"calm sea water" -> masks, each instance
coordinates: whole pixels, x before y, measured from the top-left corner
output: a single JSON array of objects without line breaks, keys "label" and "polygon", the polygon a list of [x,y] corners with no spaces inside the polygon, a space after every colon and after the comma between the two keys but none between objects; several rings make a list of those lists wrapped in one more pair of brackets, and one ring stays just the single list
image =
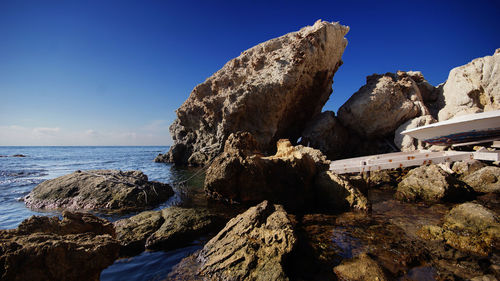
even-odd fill
[{"label": "calm sea water", "polygon": [[[45,180],[50,179],[79,170],[102,169],[141,170],[151,179],[167,183],[171,183],[194,176],[195,170],[180,169],[168,164],[152,162],[156,155],[167,151],[168,147],[67,147],[0,147],[0,156],[9,156],[0,158],[0,229],[16,228],[21,221],[33,215],[61,215],[56,212],[36,212],[29,209],[19,199],[26,195],[38,184]],[[195,241],[189,246],[169,252],[146,252],[133,258],[119,260],[102,272],[101,280],[162,280],[175,264],[185,257],[202,247],[202,241]],[[201,178],[195,178],[190,182],[189,189],[177,190],[175,195],[156,209],[160,209],[172,205],[202,205],[206,204],[201,193]],[[114,220],[132,215],[132,214],[111,217],[103,215],[99,216]],[[22,154],[28,157],[10,157],[16,154]]]}]

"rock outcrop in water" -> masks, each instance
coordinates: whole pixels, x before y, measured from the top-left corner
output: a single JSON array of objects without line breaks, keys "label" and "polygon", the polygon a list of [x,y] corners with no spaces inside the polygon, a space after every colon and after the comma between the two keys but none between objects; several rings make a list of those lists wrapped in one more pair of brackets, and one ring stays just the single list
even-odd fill
[{"label": "rock outcrop in water", "polygon": [[276,140],[281,138],[298,139],[310,117],[320,113],[331,93],[334,74],[342,63],[341,58],[348,41],[344,37],[349,28],[336,23],[318,21],[313,25],[265,42],[245,51],[238,57],[230,61],[222,68],[204,82],[195,87],[189,97],[177,111],[177,118],[170,128],[174,143],[167,155],[157,157],[156,161],[172,162],[180,164],[203,165],[222,151],[223,145],[230,134],[240,131],[247,131],[253,134],[261,149],[273,151]]},{"label": "rock outcrop in water", "polygon": [[288,140],[278,140],[276,155],[265,157],[258,154],[253,146],[257,143],[250,133],[237,133],[230,136],[227,141],[223,153],[216,158],[206,172],[205,185],[205,190],[210,197],[247,204],[254,204],[259,201],[266,200],[284,205],[289,210],[297,210],[310,207],[319,208],[344,209],[348,207],[367,209],[367,205],[360,202],[366,202],[364,195],[360,192],[345,179],[335,182],[336,177],[322,176],[320,180],[320,175],[327,171],[329,162],[323,154],[318,150],[302,146],[292,146]]},{"label": "rock outcrop in water", "polygon": [[204,209],[195,209],[176,207],[170,207],[159,211],[150,211],[144,212],[126,219],[120,220],[114,223],[117,234],[117,239],[121,242],[123,247],[121,253],[124,256],[130,256],[141,252],[145,249],[154,250],[169,250],[181,247],[210,231],[216,230],[222,223],[223,220]]},{"label": "rock outcrop in water", "polygon": [[141,210],[153,207],[162,202],[166,201],[169,197],[173,195],[173,190],[169,185],[155,181],[148,181],[148,177],[140,171],[94,170],[87,171],[77,171],[73,173],[50,180],[44,181],[33,189],[24,199],[27,206],[34,209],[58,209],[62,208],[74,210],[82,209],[89,210],[95,210],[120,213]]},{"label": "rock outcrop in water", "polygon": [[100,272],[113,263],[118,256],[120,246],[118,241],[114,240],[115,234],[113,224],[89,214],[63,212],[61,221],[56,217],[46,217],[34,216],[22,222],[16,230],[0,230],[0,280],[99,280]]}]

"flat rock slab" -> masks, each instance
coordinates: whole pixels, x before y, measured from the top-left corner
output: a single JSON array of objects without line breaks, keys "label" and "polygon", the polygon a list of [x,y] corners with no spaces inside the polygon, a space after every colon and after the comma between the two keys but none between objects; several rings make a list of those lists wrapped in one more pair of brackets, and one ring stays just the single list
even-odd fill
[{"label": "flat rock slab", "polygon": [[155,181],[149,181],[146,175],[139,171],[97,170],[90,170],[88,171],[79,171],[50,180],[43,182],[34,188],[24,199],[26,206],[35,209],[48,209],[93,210],[116,213],[121,213],[146,209],[153,207],[160,203],[165,201],[175,193],[169,185]]},{"label": "flat rock slab", "polygon": [[147,211],[126,219],[120,220],[114,223],[117,231],[117,236],[122,245],[121,256],[131,256],[139,253],[145,249],[152,250],[171,250],[182,246],[222,226],[224,221],[222,218],[211,213],[207,209],[195,208],[170,207],[159,211]]},{"label": "flat rock slab", "polygon": [[118,256],[120,247],[119,242],[114,239],[115,234],[113,224],[89,214],[63,212],[63,221],[55,217],[46,217],[34,216],[22,222],[17,229],[9,230],[0,230],[0,280],[99,280],[100,272],[113,263]]}]

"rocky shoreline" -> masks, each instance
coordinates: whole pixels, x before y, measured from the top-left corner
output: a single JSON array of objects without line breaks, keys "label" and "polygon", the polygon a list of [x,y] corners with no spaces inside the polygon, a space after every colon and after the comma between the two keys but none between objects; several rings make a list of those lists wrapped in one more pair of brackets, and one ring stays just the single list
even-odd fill
[{"label": "rocky shoreline", "polygon": [[[206,167],[203,187],[207,200],[235,209],[239,214],[231,217],[208,208],[169,207],[162,210],[148,211],[173,195],[174,191],[169,185],[151,181],[140,171],[80,171],[41,183],[24,200],[29,208],[64,209],[63,219],[33,216],[14,230],[0,230],[0,275],[2,280],[98,280],[100,271],[121,257],[130,257],[145,251],[165,251],[181,247],[203,235],[211,238],[201,250],[182,260],[165,279],[170,280],[498,280],[500,276],[500,163],[482,162],[456,162],[449,166],[433,164],[414,168],[388,170],[361,174],[338,175],[327,170],[332,159],[387,152],[393,150],[438,149],[399,134],[402,130],[449,119],[459,114],[500,109],[500,48],[494,55],[476,59],[469,64],[453,69],[445,83],[436,87],[429,84],[420,72],[412,71],[370,75],[363,86],[335,113],[320,111],[332,92],[333,75],[342,64],[341,56],[348,42],[344,37],[350,28],[336,23],[318,21],[314,25],[255,46],[229,62],[219,71],[195,88],[188,99],[179,109],[170,130],[175,142],[168,153],[158,156],[154,161]],[[112,223],[81,211],[129,213],[143,211],[133,216]]]}]

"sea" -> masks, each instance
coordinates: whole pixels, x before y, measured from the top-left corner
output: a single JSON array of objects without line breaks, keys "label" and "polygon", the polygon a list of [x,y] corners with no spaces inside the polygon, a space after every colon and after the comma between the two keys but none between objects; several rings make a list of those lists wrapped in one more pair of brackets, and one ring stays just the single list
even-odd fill
[{"label": "sea", "polygon": [[[208,204],[204,198],[202,188],[203,177],[197,169],[180,168],[169,164],[153,162],[154,158],[159,154],[168,151],[169,146],[20,146],[0,146],[0,229],[10,229],[15,228],[25,219],[34,215],[45,216],[60,216],[60,212],[43,212],[27,209],[21,199],[25,196],[38,184],[46,180],[51,179],[80,170],[105,169],[132,170],[139,170],[145,173],[150,179],[174,185],[175,195],[166,202],[158,206],[157,210],[173,205],[204,206]],[[101,273],[101,280],[163,280],[178,262],[201,248],[206,241],[202,238],[182,248],[166,252],[145,252],[132,258],[120,259]],[[135,215],[132,213],[118,216],[111,216],[103,214],[95,214],[112,221]],[[188,183],[180,186],[174,184],[188,179]],[[26,157],[12,157],[20,154]]]}]

